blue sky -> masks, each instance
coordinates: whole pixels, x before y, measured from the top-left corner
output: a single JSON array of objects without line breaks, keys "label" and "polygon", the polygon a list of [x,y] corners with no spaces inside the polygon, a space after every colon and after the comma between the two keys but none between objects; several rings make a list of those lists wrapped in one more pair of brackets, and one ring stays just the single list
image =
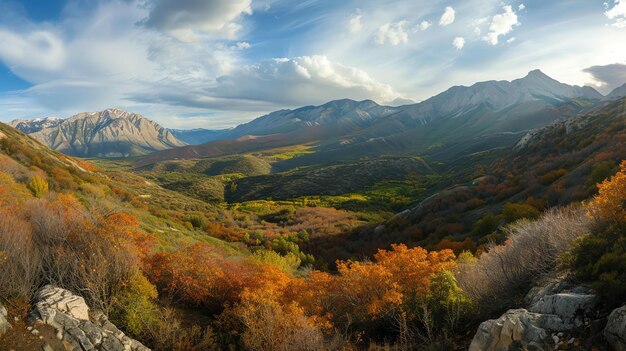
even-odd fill
[{"label": "blue sky", "polygon": [[232,126],[273,110],[320,103],[339,98],[372,99],[383,104],[399,104],[423,100],[454,85],[469,85],[478,81],[520,78],[535,67],[564,83],[593,86],[604,93],[626,82],[626,1],[568,0],[557,1],[429,0],[308,0],[298,1],[276,0],[0,0],[0,120],[49,116],[67,117],[76,113],[114,107],[141,113],[168,127],[189,128],[195,127],[216,128]]}]

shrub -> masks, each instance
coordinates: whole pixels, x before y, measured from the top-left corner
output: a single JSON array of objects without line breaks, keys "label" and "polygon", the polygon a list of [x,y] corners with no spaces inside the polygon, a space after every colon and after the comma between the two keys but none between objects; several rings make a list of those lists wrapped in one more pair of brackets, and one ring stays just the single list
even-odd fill
[{"label": "shrub", "polygon": [[572,265],[577,274],[578,278],[591,282],[596,291],[612,305],[622,301],[626,296],[626,287],[623,283],[626,277],[626,161],[621,164],[621,170],[609,180],[606,180],[598,186],[599,193],[590,203],[590,212],[594,220],[593,233],[579,240],[572,252]]},{"label": "shrub", "polygon": [[139,268],[140,252],[133,236],[127,230],[127,223],[113,219],[113,220],[100,219],[88,213],[74,196],[60,194],[50,201],[39,199],[27,203],[24,212],[28,216],[33,228],[33,239],[40,255],[42,266],[41,282],[59,286],[83,295],[91,306],[109,314],[113,303],[113,297]]},{"label": "shrub", "polygon": [[188,326],[183,326],[180,320],[175,316],[175,312],[169,308],[164,308],[159,310],[156,316],[159,319],[152,323],[148,323],[145,328],[143,339],[154,351],[216,351],[220,349],[213,331],[210,327],[201,327],[196,325]]},{"label": "shrub", "polygon": [[157,292],[155,286],[150,283],[141,272],[136,271],[130,278],[125,286],[113,296],[113,305],[110,318],[120,325],[125,326],[125,331],[136,337],[143,337],[147,332],[147,327],[158,322],[158,318],[159,310],[154,301],[157,297]]},{"label": "shrub", "polygon": [[247,291],[242,294],[242,300],[235,310],[235,314],[240,318],[245,328],[242,337],[243,345],[249,350],[269,351],[278,350],[322,350],[326,349],[323,333],[316,318],[306,316],[303,309],[296,303],[281,304],[270,296],[264,296],[252,291]]},{"label": "shrub", "polygon": [[48,190],[48,184],[45,179],[44,179],[40,176],[36,174],[35,174],[31,180],[28,185],[29,189],[33,192],[34,196],[39,198],[43,196]]},{"label": "shrub", "polygon": [[254,253],[255,258],[264,263],[275,265],[283,270],[288,272],[296,270],[301,264],[301,259],[297,256],[292,253],[288,253],[287,255],[283,256],[271,250],[259,250]]},{"label": "shrub", "polygon": [[498,227],[499,222],[497,218],[493,214],[489,213],[474,223],[473,230],[473,234],[479,237],[482,237],[489,234],[493,233]]},{"label": "shrub", "polygon": [[506,228],[507,239],[503,245],[493,245],[474,262],[470,261],[460,265],[458,273],[459,284],[465,293],[480,304],[485,312],[495,311],[510,303],[518,294],[544,274],[553,270],[562,255],[571,248],[574,241],[587,233],[590,221],[581,208],[577,207],[551,210],[545,213],[536,221],[522,220],[515,223]]},{"label": "shrub", "polygon": [[215,311],[219,311],[223,308],[224,304],[236,302],[245,282],[249,281],[256,268],[251,264],[228,259],[227,253],[218,247],[203,243],[190,244],[169,252],[158,252],[150,258],[147,263],[148,277],[157,287],[162,294],[169,299],[193,306],[202,306]]},{"label": "shrub", "polygon": [[592,170],[590,177],[593,184],[596,184],[602,182],[614,174],[616,169],[617,169],[617,165],[611,160],[605,160],[595,165]]},{"label": "shrub", "polygon": [[520,219],[534,219],[540,217],[540,211],[536,208],[528,204],[522,203],[507,203],[503,209],[502,214],[505,220],[510,223]]},{"label": "shrub", "polygon": [[186,216],[185,217],[185,221],[191,223],[194,229],[195,228],[202,229],[206,227],[207,225],[206,219],[202,216],[197,214],[190,214]]},{"label": "shrub", "polygon": [[15,297],[20,298],[29,299],[36,288],[39,281],[41,268],[38,251],[32,238],[32,230],[29,223],[19,218],[13,213],[7,210],[0,209],[0,251],[0,269],[1,275],[0,292],[0,296],[6,298]]}]

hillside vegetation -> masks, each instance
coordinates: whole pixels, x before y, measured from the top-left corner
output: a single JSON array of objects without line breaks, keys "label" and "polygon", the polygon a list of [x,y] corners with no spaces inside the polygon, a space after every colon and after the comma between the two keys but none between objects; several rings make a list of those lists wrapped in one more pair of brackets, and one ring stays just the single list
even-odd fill
[{"label": "hillside vegetation", "polygon": [[[613,246],[614,239],[599,241],[595,238],[620,236],[623,217],[625,162],[617,174],[602,183],[599,193],[587,207],[545,212],[536,221],[524,220],[506,228],[503,246],[485,246],[482,254],[465,251],[457,255],[449,249],[431,251],[396,243],[388,249],[379,249],[369,261],[343,260],[337,262],[335,272],[296,268],[309,257],[297,254],[297,243],[281,239],[262,249],[238,250],[215,239],[202,240],[201,230],[209,230],[219,222],[194,213],[194,200],[189,201],[189,210],[171,211],[151,195],[169,196],[172,201],[181,195],[158,189],[147,198],[116,190],[124,171],[101,172],[94,167],[48,150],[36,142],[2,126],[2,183],[0,195],[4,220],[0,228],[3,279],[0,294],[14,305],[27,302],[34,289],[49,282],[84,295],[92,308],[103,311],[127,332],[155,348],[164,350],[213,349],[232,347],[254,350],[301,349],[307,350],[390,347],[409,350],[437,346],[448,349],[465,348],[468,340],[462,336],[472,332],[477,321],[513,301],[543,275],[554,271],[557,262],[566,262],[582,276],[606,288],[607,304],[624,294],[601,273],[605,266],[589,269],[584,260],[598,245]],[[153,186],[130,175],[125,184],[135,192],[147,192]],[[171,233],[149,232],[157,220],[181,232],[177,240],[171,240]],[[503,275],[485,274],[493,271],[494,265],[504,269]],[[219,213],[220,209],[205,207],[202,213]],[[167,307],[177,307],[178,312],[172,313]],[[611,253],[613,262],[622,258]],[[267,220],[281,221],[268,215]]]}]

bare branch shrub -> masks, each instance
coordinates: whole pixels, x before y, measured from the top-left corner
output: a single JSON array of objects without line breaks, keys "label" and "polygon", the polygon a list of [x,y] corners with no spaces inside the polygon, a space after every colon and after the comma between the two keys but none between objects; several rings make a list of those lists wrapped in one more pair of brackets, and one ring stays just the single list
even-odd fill
[{"label": "bare branch shrub", "polygon": [[32,239],[31,227],[28,222],[20,219],[12,213],[6,210],[0,210],[0,279],[2,283],[0,285],[0,295],[4,298],[14,297],[29,298],[37,287],[41,267],[38,253]]},{"label": "bare branch shrub", "polygon": [[507,241],[502,245],[492,245],[489,250],[482,254],[476,262],[468,262],[459,266],[458,275],[459,284],[463,290],[487,312],[498,310],[509,304],[518,293],[530,285],[543,275],[554,270],[560,257],[570,248],[574,240],[586,234],[591,221],[581,207],[572,206],[564,209],[554,209],[547,212],[535,221],[523,220],[514,223],[507,228]]}]

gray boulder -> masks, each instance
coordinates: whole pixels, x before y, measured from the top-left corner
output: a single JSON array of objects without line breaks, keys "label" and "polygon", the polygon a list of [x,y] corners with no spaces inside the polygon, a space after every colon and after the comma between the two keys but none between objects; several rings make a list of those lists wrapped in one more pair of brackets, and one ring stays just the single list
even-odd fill
[{"label": "gray boulder", "polygon": [[581,287],[573,287],[570,283],[557,280],[551,280],[544,285],[531,289],[524,301],[531,306],[527,309],[515,309],[507,311],[500,318],[483,322],[479,327],[468,350],[473,351],[501,351],[524,350],[552,350],[562,342],[559,337],[555,337],[555,331],[560,336],[583,325],[592,314],[597,302],[597,297],[588,289]]},{"label": "gray boulder", "polygon": [[592,294],[580,294],[571,292],[549,295],[542,297],[533,305],[528,310],[532,312],[544,314],[550,314],[559,316],[562,320],[566,329],[574,327],[579,327],[583,325],[585,318],[590,316],[597,303],[597,296]]},{"label": "gray boulder", "polygon": [[[509,310],[498,319],[485,321],[479,326],[478,330],[473,339],[469,349],[471,351],[504,351],[524,349],[529,350],[544,350],[549,334],[541,325],[548,319],[559,319],[555,316],[545,316],[540,314],[529,312],[524,309],[517,309],[513,310]],[[560,321],[549,321],[549,323],[557,323]]]},{"label": "gray boulder", "polygon": [[615,309],[612,311],[608,318],[606,326],[604,330],[604,335],[609,344],[617,351],[626,351],[626,306]]},{"label": "gray boulder", "polygon": [[75,295],[67,290],[52,286],[45,286],[35,294],[35,304],[30,316],[32,321],[49,325],[55,328],[60,339],[71,346],[71,349],[87,351],[93,350],[110,351],[149,351],[149,349],[139,342],[127,336],[111,323],[103,313],[96,311],[90,314],[89,309],[83,298]]},{"label": "gray boulder", "polygon": [[72,317],[79,320],[89,320],[89,309],[85,302],[84,298],[75,295],[67,290],[47,285],[41,289],[35,294],[36,308],[41,309],[52,309],[59,312],[67,314]]},{"label": "gray boulder", "polygon": [[11,326],[8,320],[8,313],[6,309],[3,305],[0,304],[0,336],[4,335],[11,327]]}]

